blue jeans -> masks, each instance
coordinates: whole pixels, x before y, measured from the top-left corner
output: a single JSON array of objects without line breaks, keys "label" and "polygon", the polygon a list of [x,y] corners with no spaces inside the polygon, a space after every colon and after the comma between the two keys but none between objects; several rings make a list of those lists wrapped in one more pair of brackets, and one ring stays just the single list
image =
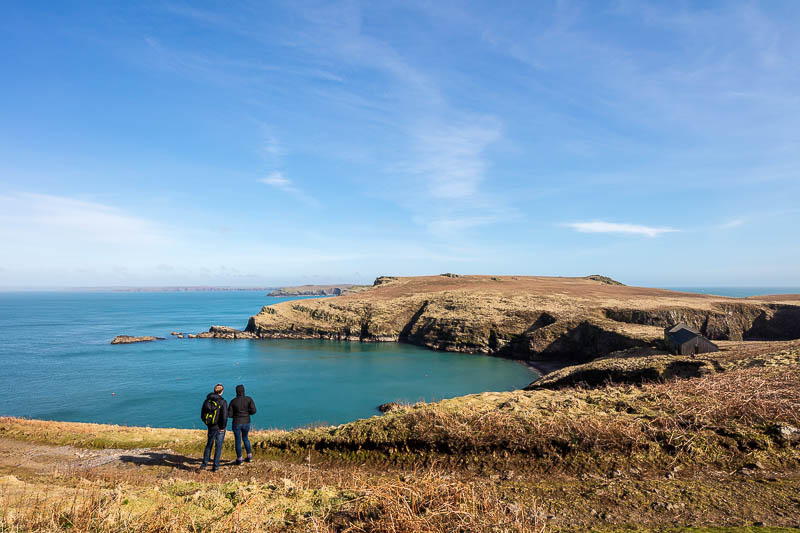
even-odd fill
[{"label": "blue jeans", "polygon": [[233,424],[232,427],[235,438],[235,447],[238,459],[242,459],[242,439],[244,442],[245,448],[249,456],[252,453],[251,446],[248,436],[250,425],[249,423],[247,424]]},{"label": "blue jeans", "polygon": [[225,434],[225,429],[208,429],[208,438],[206,447],[204,453],[202,464],[203,468],[207,466],[210,458],[211,449],[215,446],[214,455],[214,467],[219,468],[221,455]]}]

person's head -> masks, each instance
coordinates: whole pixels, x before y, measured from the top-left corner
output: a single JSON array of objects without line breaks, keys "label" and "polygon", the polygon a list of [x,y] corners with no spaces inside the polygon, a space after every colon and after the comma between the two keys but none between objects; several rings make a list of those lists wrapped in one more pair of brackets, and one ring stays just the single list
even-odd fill
[{"label": "person's head", "polygon": [[219,383],[215,385],[214,389],[214,393],[221,395],[223,394],[224,388],[222,384],[220,383]]}]

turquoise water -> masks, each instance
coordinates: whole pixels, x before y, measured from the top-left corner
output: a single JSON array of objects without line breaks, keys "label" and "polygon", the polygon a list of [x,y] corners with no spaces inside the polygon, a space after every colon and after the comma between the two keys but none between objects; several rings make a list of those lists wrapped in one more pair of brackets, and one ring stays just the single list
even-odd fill
[{"label": "turquoise water", "polygon": [[[193,428],[202,427],[199,417],[200,404],[216,382],[224,383],[226,400],[233,399],[235,384],[243,383],[257,404],[258,414],[252,418],[255,427],[291,428],[316,423],[337,424],[377,414],[376,405],[392,400],[433,400],[485,391],[512,390],[526,385],[537,376],[517,362],[492,357],[436,352],[396,343],[369,344],[313,340],[256,340],[178,339],[168,335],[172,330],[197,333],[215,324],[243,328],[249,317],[265,305],[289,299],[265,297],[262,292],[229,292],[118,293],[114,292],[0,293],[0,389],[6,392],[0,414],[57,420]],[[118,334],[163,336],[164,341],[112,346],[109,341]]]},{"label": "turquoise water", "polygon": [[755,286],[751,287],[729,287],[722,286],[718,287],[664,287],[665,289],[677,291],[734,297],[745,297],[763,295],[788,294],[800,294],[800,287],[759,287]]}]

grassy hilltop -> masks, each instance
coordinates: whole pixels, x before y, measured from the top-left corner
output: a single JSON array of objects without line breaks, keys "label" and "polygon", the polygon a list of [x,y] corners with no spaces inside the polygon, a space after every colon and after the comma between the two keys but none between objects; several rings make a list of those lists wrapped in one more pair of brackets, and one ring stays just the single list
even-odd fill
[{"label": "grassy hilltop", "polygon": [[[502,329],[501,324],[523,324],[546,312],[558,323],[577,316],[595,325],[632,332],[630,338],[647,339],[661,325],[631,324],[617,319],[635,316],[640,323],[680,312],[705,314],[705,331],[717,331],[725,312],[730,340],[720,342],[722,351],[694,358],[664,355],[642,346],[584,357],[585,362],[551,373],[525,390],[483,393],[431,403],[395,406],[385,414],[337,426],[254,432],[255,462],[238,467],[224,465],[234,457],[231,437],[227,438],[222,470],[216,474],[195,471],[205,439],[203,431],[67,423],[0,418],[0,530],[139,531],[494,531],[683,531],[694,525],[701,531],[788,531],[800,522],[800,340],[740,340],[765,331],[790,335],[793,296],[776,305],[770,299],[738,300],[623,287],[589,279],[530,281],[442,277],[446,290],[426,291],[408,335],[427,324],[443,324],[447,310],[452,331],[474,335],[479,324],[493,324],[497,337],[519,329]],[[357,309],[371,309],[368,332],[388,331],[392,309],[412,310],[419,301],[417,278],[408,278],[411,291],[398,279],[357,294],[301,304],[317,313],[293,309],[294,301],[273,306],[276,321],[297,313],[316,324],[344,324],[319,313],[338,311],[344,318]],[[487,296],[488,286],[505,283],[517,288]],[[272,312],[263,310],[252,322],[264,326]],[[519,313],[502,322],[501,304]],[[525,292],[525,285],[545,283],[547,290]],[[464,284],[475,283],[479,290],[472,296]],[[482,309],[463,308],[482,301]],[[509,335],[508,345],[522,341]]]}]

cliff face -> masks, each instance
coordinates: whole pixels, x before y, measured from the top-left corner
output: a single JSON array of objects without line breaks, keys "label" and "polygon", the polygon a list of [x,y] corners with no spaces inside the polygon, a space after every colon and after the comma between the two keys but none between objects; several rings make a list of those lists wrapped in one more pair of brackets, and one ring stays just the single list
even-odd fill
[{"label": "cliff face", "polygon": [[622,309],[606,309],[606,316],[613,320],[625,323],[665,327],[680,322],[684,322],[700,331],[709,339],[730,340],[788,340],[800,338],[800,306],[771,303],[756,304],[753,300],[740,303],[718,302],[714,304],[711,310],[700,310],[689,307],[679,307],[650,310]]},{"label": "cliff face", "polygon": [[664,327],[682,321],[699,329],[711,339],[747,340],[800,338],[800,295],[776,303],[768,299],[739,299],[615,285],[603,279],[574,278],[460,276],[429,276],[408,278],[383,278],[371,288],[332,299],[287,302],[265,307],[249,321],[242,338],[319,338],[366,341],[401,341],[439,350],[493,354],[524,359],[556,359],[568,361],[586,361],[618,350],[646,346],[659,346]]}]

